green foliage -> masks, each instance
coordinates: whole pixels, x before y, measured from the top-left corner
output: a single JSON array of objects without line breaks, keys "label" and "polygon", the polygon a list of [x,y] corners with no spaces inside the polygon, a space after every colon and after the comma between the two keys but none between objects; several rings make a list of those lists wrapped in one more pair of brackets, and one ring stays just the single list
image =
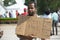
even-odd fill
[{"label": "green foliage", "polygon": [[50,8],[52,10],[57,10],[60,6],[60,0],[37,0],[38,4],[37,2],[38,10],[38,14],[43,14],[44,11],[48,8]]},{"label": "green foliage", "polygon": [[51,2],[49,6],[50,8],[54,10],[58,9],[59,6],[60,8],[60,0],[55,0],[51,1]]},{"label": "green foliage", "polygon": [[[60,0],[37,0],[37,9],[38,11],[37,12],[39,15],[44,13],[44,11],[48,8],[50,8],[52,10],[58,10],[56,9],[60,8]],[[29,3],[27,2],[31,0],[27,0],[26,0],[27,5]]]},{"label": "green foliage", "polygon": [[[8,6],[12,5],[16,3],[15,0],[4,0],[4,6]],[[10,1],[12,4],[9,4]]]},{"label": "green foliage", "polygon": [[0,20],[19,20],[16,18],[0,18]]},{"label": "green foliage", "polygon": [[0,24],[13,24],[17,23],[18,19],[19,18],[0,18]]}]

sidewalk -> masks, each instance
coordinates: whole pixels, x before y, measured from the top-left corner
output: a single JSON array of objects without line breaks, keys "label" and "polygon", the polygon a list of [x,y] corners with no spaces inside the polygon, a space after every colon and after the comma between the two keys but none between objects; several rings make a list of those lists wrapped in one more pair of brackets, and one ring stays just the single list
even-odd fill
[{"label": "sidewalk", "polygon": [[[6,24],[8,25],[4,24],[0,24],[0,26],[4,32],[4,34],[0,40],[18,40],[20,39],[16,36],[15,31],[17,24]],[[57,36],[55,35],[51,36],[50,39],[51,40],[60,40],[60,27],[58,27],[58,35]]]}]

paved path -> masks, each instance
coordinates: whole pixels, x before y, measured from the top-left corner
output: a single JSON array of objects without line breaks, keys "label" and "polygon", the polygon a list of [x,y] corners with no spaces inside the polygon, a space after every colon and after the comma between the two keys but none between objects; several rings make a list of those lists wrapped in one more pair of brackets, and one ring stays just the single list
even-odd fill
[{"label": "paved path", "polygon": [[[4,32],[4,34],[0,40],[18,40],[20,39],[16,36],[15,31],[17,24],[0,24],[0,29],[1,27]],[[60,27],[58,27],[58,35],[57,36],[55,35],[51,36],[50,39],[51,40],[60,40]],[[38,40],[40,40],[39,38]],[[10,26],[9,27],[9,25],[10,25]]]}]

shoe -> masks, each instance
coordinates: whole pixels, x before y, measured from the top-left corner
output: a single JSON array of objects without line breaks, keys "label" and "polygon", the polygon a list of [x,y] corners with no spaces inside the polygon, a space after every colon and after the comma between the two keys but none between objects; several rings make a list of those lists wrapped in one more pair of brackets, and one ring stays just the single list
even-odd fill
[{"label": "shoe", "polygon": [[55,35],[51,33],[50,36]]}]

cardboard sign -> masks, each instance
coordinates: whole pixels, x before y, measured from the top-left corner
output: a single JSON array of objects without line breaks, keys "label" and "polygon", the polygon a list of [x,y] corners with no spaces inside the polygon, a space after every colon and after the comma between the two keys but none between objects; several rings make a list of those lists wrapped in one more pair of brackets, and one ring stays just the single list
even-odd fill
[{"label": "cardboard sign", "polygon": [[52,25],[52,20],[47,18],[40,18],[33,16],[20,16],[18,22],[16,29],[16,34],[18,35],[31,36],[31,35],[35,37],[44,38],[49,38],[50,36],[51,29]]}]

